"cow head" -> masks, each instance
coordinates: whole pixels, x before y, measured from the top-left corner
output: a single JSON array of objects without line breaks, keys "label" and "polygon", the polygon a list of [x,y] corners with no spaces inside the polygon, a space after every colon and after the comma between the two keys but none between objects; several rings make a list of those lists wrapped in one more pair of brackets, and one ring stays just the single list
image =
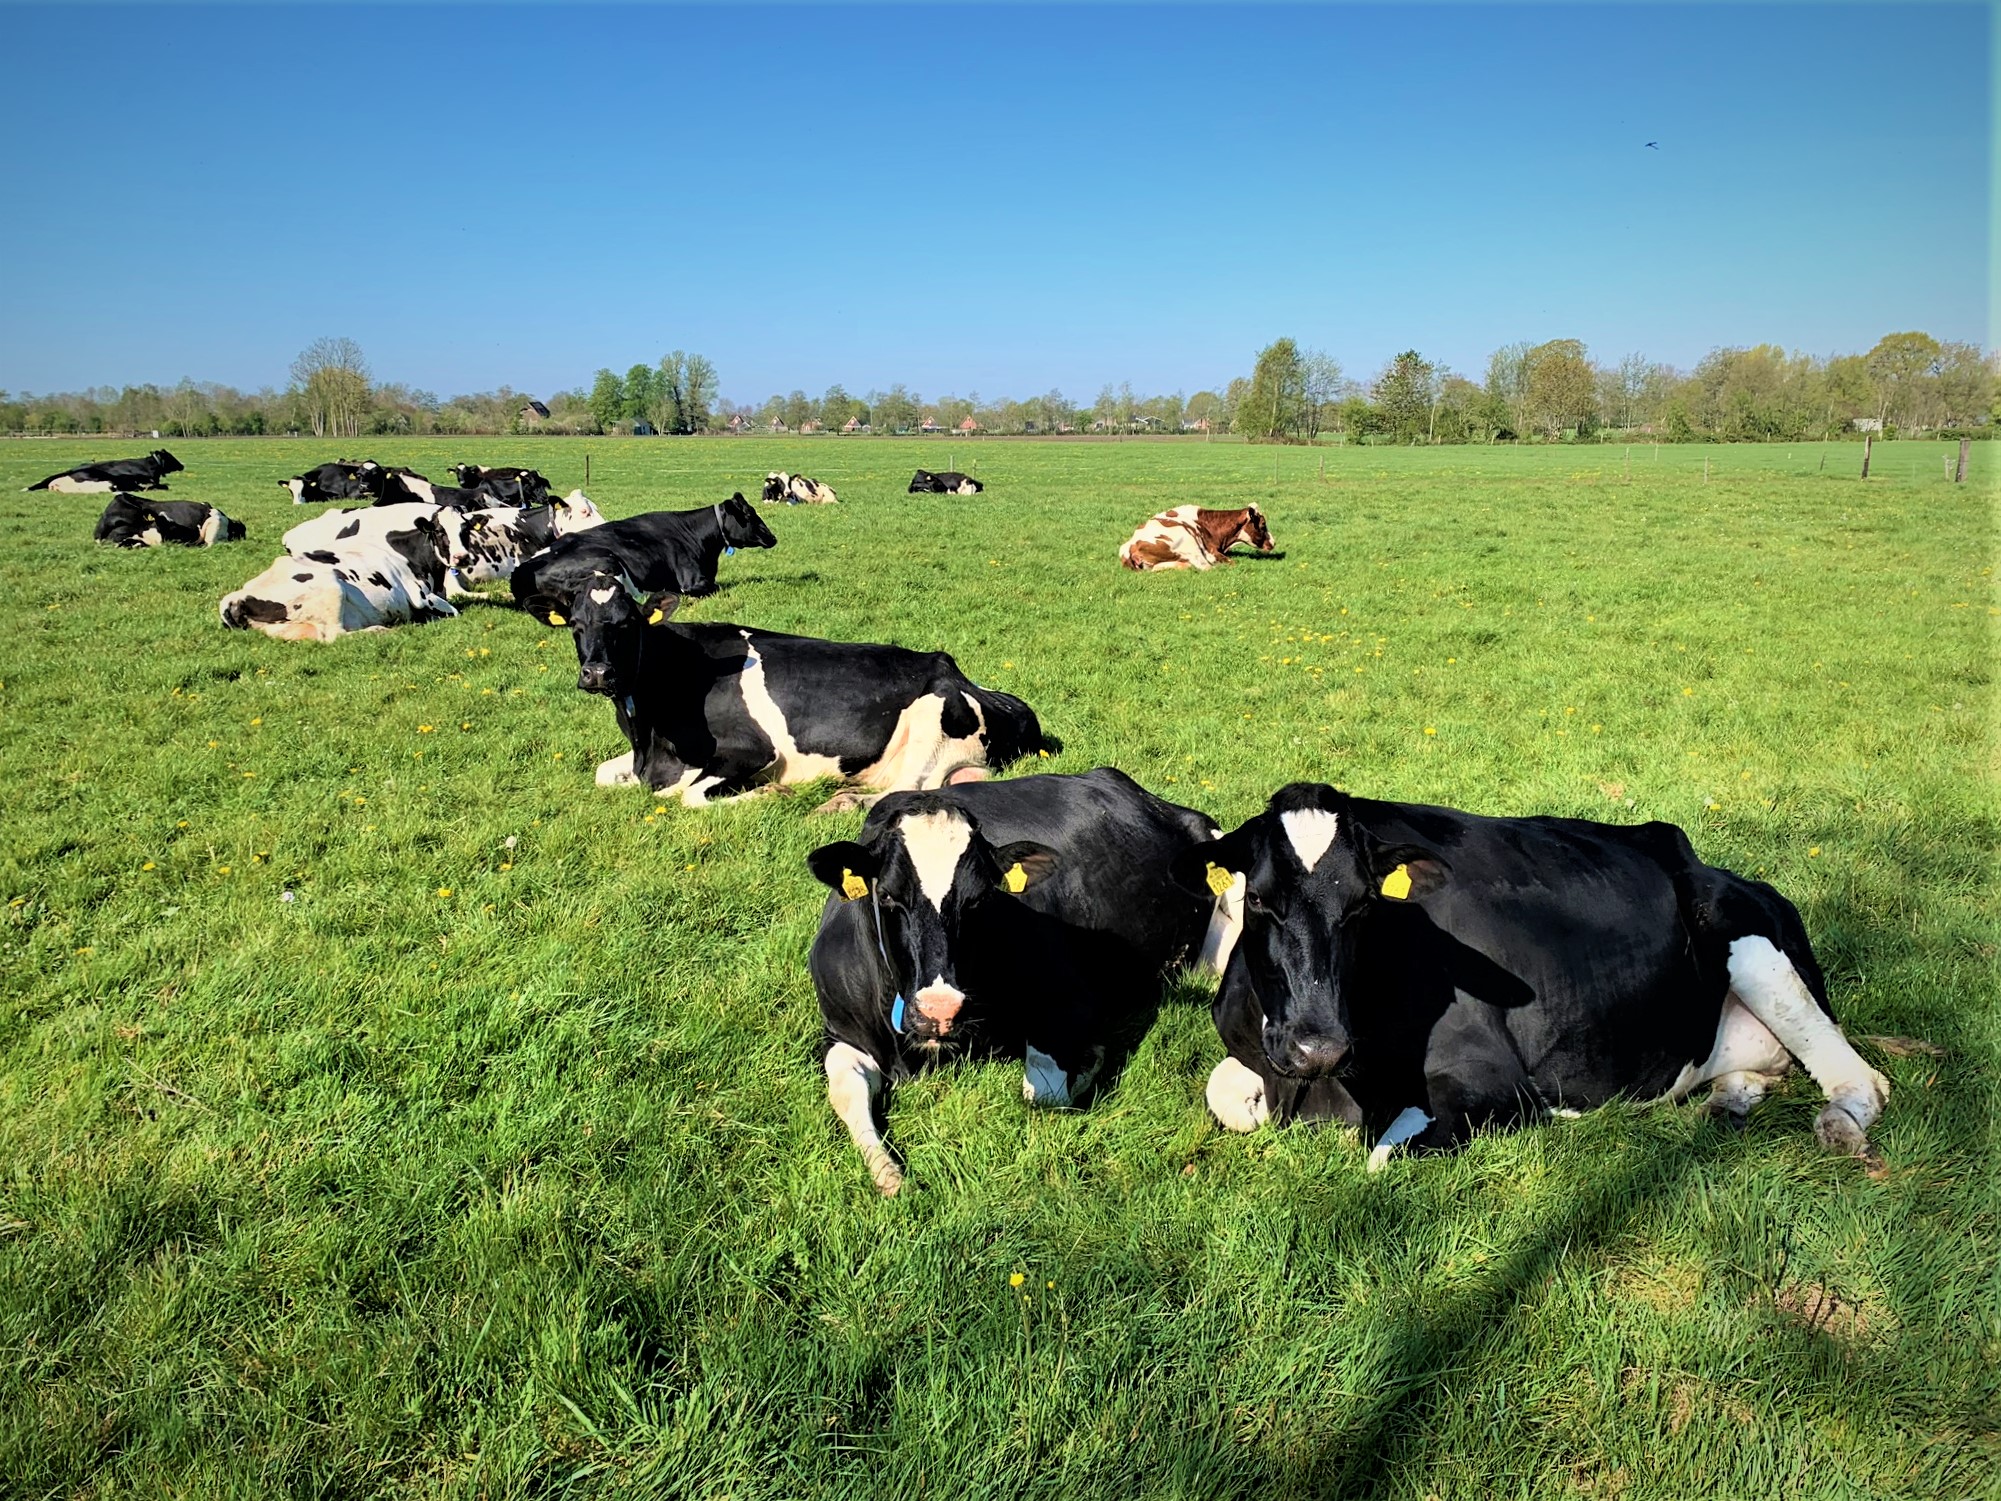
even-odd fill
[{"label": "cow head", "polygon": [[908,494],[932,493],[937,487],[931,472],[920,469],[915,472],[908,488]]},{"label": "cow head", "polygon": [[472,488],[481,471],[480,466],[462,463],[449,466],[456,478],[456,484],[462,488]]},{"label": "cow head", "polygon": [[1240,543],[1253,546],[1262,552],[1271,552],[1275,545],[1264,517],[1256,506],[1246,507],[1245,518],[1226,547]]},{"label": "cow head", "polygon": [[1173,877],[1191,891],[1221,893],[1236,875],[1245,878],[1244,929],[1231,962],[1245,964],[1263,1016],[1262,1043],[1266,1058],[1279,1074],[1307,1079],[1333,1074],[1346,1060],[1353,1040],[1350,1007],[1357,943],[1372,913],[1383,904],[1416,900],[1444,885],[1450,869],[1439,853],[1416,845],[1382,843],[1356,821],[1352,799],[1330,786],[1295,782],[1274,793],[1266,811],[1214,843],[1188,850],[1174,861]]},{"label": "cow head", "polygon": [[776,537],[740,491],[716,508],[725,545],[737,548],[769,548],[777,546]]},{"label": "cow head", "polygon": [[184,471],[184,467],[167,449],[154,450],[149,456],[157,475],[162,475]]},{"label": "cow head", "polygon": [[549,501],[553,514],[553,529],[557,538],[602,525],[606,519],[585,493],[576,488],[566,497]]},{"label": "cow head", "polygon": [[579,663],[578,689],[615,698],[631,690],[644,631],[667,622],[680,602],[672,591],[642,595],[624,574],[596,569],[584,585],[567,598],[539,590],[521,601],[525,611],[552,627],[568,627],[572,633]]},{"label": "cow head", "polygon": [[1060,859],[1054,850],[1026,840],[996,847],[983,836],[976,820],[962,807],[937,794],[905,794],[893,818],[865,830],[861,841],[840,841],[817,848],[807,858],[812,873],[845,901],[867,903],[866,921],[878,939],[894,985],[891,1026],[923,1048],[960,1047],[977,1027],[960,969],[963,935],[990,904],[1010,902],[1055,872]]},{"label": "cow head", "polygon": [[438,595],[445,592],[448,573],[467,560],[463,544],[433,515],[418,514],[410,517],[410,533],[387,533],[384,538],[408,563],[413,573]]},{"label": "cow head", "polygon": [[790,476],[782,472],[771,472],[765,478],[760,498],[762,503],[770,503],[786,500],[789,490]]}]

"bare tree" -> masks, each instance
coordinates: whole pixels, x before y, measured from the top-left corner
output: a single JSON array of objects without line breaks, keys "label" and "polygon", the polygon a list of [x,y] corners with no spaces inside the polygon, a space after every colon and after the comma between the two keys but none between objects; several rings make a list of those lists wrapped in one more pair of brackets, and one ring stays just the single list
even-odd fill
[{"label": "bare tree", "polygon": [[293,360],[290,373],[301,394],[303,409],[316,437],[358,437],[369,400],[369,369],[360,347],[350,338],[323,337],[316,340]]}]

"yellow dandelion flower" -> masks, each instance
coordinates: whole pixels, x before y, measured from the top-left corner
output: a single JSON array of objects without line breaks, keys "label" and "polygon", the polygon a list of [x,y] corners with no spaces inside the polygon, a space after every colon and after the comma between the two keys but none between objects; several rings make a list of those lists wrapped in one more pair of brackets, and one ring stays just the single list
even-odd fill
[{"label": "yellow dandelion flower", "polygon": [[229,876],[232,872],[232,867],[225,865],[217,867],[217,873],[222,876]]},{"label": "yellow dandelion flower", "polygon": [[1820,846],[1811,846],[1807,852],[1809,858],[1818,857],[1822,852]]},{"label": "yellow dandelion flower", "polygon": [[182,820],[177,822],[176,828],[185,828],[189,827],[189,822],[186,820]]},{"label": "yellow dandelion flower", "polygon": [[264,721],[262,716],[252,718],[249,722],[251,726],[261,726]]},{"label": "yellow dandelion flower", "polygon": [[461,727],[462,731],[469,730],[473,727],[470,722],[462,722]]},{"label": "yellow dandelion flower", "polygon": [[513,862],[503,862],[498,866],[499,870],[503,872],[513,869]]},{"label": "yellow dandelion flower", "polygon": [[155,861],[147,861],[142,864],[141,870],[146,871],[153,871],[156,867]]},{"label": "yellow dandelion flower", "polygon": [[418,733],[425,734],[433,733],[434,727],[429,724],[420,724],[418,727]]},{"label": "yellow dandelion flower", "polygon": [[448,899],[454,895],[453,888],[446,886],[441,886],[436,890],[436,895],[441,899]]},{"label": "yellow dandelion flower", "polygon": [[1021,1273],[1017,1272],[1010,1276],[1010,1286],[1016,1288],[1021,1287],[1025,1281],[1025,1276]]},{"label": "yellow dandelion flower", "polygon": [[1423,733],[1428,736],[1435,736],[1437,732],[1434,726],[1424,726]]}]

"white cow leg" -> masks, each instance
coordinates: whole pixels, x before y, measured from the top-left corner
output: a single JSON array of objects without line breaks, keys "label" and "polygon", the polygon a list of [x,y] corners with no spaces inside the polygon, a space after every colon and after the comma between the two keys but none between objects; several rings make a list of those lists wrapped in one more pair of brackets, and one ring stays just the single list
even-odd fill
[{"label": "white cow leg", "polygon": [[1088,1091],[1102,1066],[1104,1055],[1102,1047],[1094,1049],[1091,1064],[1073,1076],[1052,1056],[1031,1045],[1026,1048],[1022,1089],[1025,1101],[1031,1105],[1050,1108],[1065,1108],[1072,1105]]},{"label": "white cow leg", "polygon": [[874,1105],[882,1084],[882,1072],[874,1057],[847,1044],[836,1042],[825,1059],[829,1103],[859,1149],[879,1191],[887,1197],[899,1192],[904,1175],[886,1148],[874,1122]]},{"label": "white cow leg", "polygon": [[1210,1073],[1205,1092],[1209,1110],[1223,1128],[1236,1132],[1251,1132],[1266,1124],[1270,1117],[1263,1078],[1232,1056],[1225,1056]]},{"label": "white cow leg", "polygon": [[1367,1171],[1372,1174],[1383,1171],[1388,1165],[1391,1155],[1406,1142],[1418,1136],[1432,1124],[1432,1117],[1416,1106],[1405,1108],[1396,1118],[1371,1151],[1367,1160]]},{"label": "white cow leg", "polygon": [[1711,1053],[1703,1063],[1684,1069],[1669,1096],[1679,1100],[1706,1082],[1712,1086],[1705,1108],[1713,1116],[1725,1118],[1740,1126],[1765,1093],[1791,1066],[1791,1056],[1773,1033],[1750,1011],[1734,991],[1726,995]]},{"label": "white cow leg", "polygon": [[1820,1008],[1786,956],[1761,934],[1733,941],[1728,964],[1733,993],[1818,1083],[1829,1100],[1815,1124],[1816,1136],[1827,1150],[1856,1156],[1868,1151],[1867,1129],[1880,1115],[1891,1093],[1887,1079],[1864,1062],[1831,1019]]},{"label": "white cow leg", "polygon": [[636,781],[634,770],[634,753],[629,751],[623,755],[606,760],[595,769],[595,784],[602,787],[630,785]]}]

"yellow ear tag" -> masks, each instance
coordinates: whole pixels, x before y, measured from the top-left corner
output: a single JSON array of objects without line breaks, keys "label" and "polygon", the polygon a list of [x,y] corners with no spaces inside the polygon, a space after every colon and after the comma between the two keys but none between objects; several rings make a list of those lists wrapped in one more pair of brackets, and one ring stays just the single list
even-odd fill
[{"label": "yellow ear tag", "polygon": [[648,617],[648,624],[659,624],[665,619],[665,611],[657,608],[652,611]]},{"label": "yellow ear tag", "polygon": [[1383,895],[1398,900],[1403,900],[1408,898],[1412,889],[1412,881],[1407,865],[1400,864],[1384,878],[1380,889]]},{"label": "yellow ear tag", "polygon": [[869,888],[865,879],[855,874],[852,870],[844,867],[841,888],[847,900],[855,900],[868,894]]},{"label": "yellow ear tag", "polygon": [[1022,864],[1018,861],[1004,874],[1003,885],[1010,893],[1018,895],[1026,889],[1028,878]]},{"label": "yellow ear tag", "polygon": [[553,626],[561,626],[567,623],[566,618],[558,612],[550,611],[547,617],[549,624]]},{"label": "yellow ear tag", "polygon": [[1220,897],[1228,894],[1236,880],[1236,874],[1210,861],[1206,869],[1206,883],[1213,894]]}]

